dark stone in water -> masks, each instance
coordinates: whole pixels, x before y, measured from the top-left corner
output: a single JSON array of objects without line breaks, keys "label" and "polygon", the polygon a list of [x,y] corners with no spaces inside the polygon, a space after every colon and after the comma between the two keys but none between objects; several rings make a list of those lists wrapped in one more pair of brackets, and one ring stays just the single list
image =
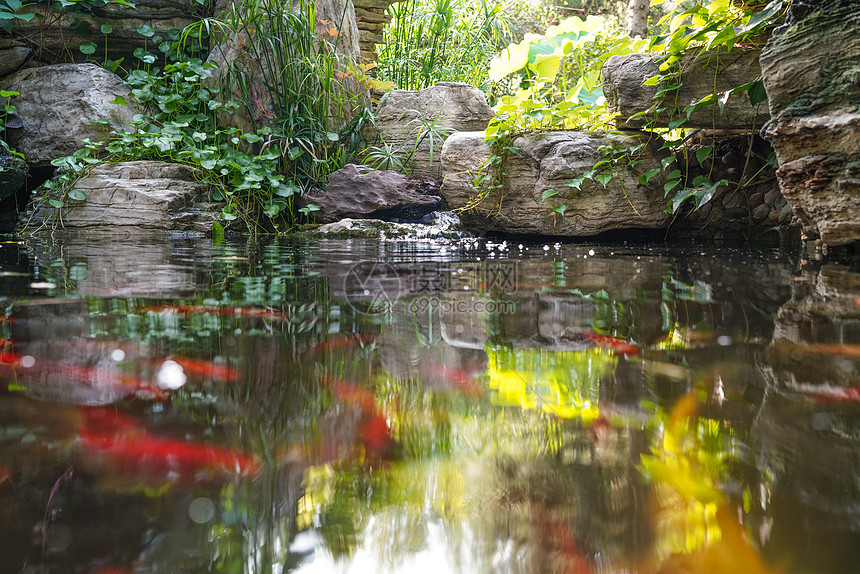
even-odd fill
[{"label": "dark stone in water", "polygon": [[442,209],[442,199],[439,193],[439,185],[431,179],[418,176],[408,176],[389,170],[374,170],[369,167],[350,164],[331,174],[325,190],[312,190],[304,198],[306,204],[315,204],[321,206],[321,210],[314,213],[318,222],[328,223],[347,218],[411,221],[418,220],[427,213]]}]

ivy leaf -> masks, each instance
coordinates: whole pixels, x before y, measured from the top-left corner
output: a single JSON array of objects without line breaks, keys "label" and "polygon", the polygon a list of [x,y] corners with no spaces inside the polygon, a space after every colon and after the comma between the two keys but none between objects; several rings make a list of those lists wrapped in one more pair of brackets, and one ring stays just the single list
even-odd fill
[{"label": "ivy leaf", "polygon": [[137,28],[137,32],[143,36],[148,38],[152,37],[155,33],[154,29],[148,25],[144,24]]},{"label": "ivy leaf", "polygon": [[668,182],[664,184],[664,194],[668,194],[672,189],[674,189],[680,182],[679,178],[675,180],[669,181]]},{"label": "ivy leaf", "polygon": [[643,185],[647,185],[651,179],[662,171],[660,168],[655,168],[645,172],[639,179],[639,183]]},{"label": "ivy leaf", "polygon": [[113,100],[109,101],[110,104],[126,106],[128,106],[128,103],[126,99],[122,96],[118,96]]},{"label": "ivy leaf", "polygon": [[708,158],[711,154],[713,150],[713,146],[707,146],[700,149],[696,151],[696,158],[699,164],[702,165],[703,161]]},{"label": "ivy leaf", "polygon": [[102,24],[100,28],[101,32],[106,35],[112,33],[113,29],[111,25],[109,24]]},{"label": "ivy leaf", "polygon": [[263,210],[264,214],[268,216],[269,218],[273,218],[277,216],[280,211],[280,207],[277,203],[270,202],[265,205]]},{"label": "ivy leaf", "polygon": [[601,183],[604,188],[606,188],[606,186],[612,178],[614,176],[610,173],[603,173],[605,174],[601,174],[597,175],[596,179]]},{"label": "ivy leaf", "polygon": [[581,186],[583,183],[585,178],[584,177],[580,177],[572,180],[564,184],[567,186],[578,190],[581,190]]},{"label": "ivy leaf", "polygon": [[94,42],[87,42],[89,43],[82,44],[79,48],[80,52],[84,54],[89,55],[95,53],[97,46]]},{"label": "ivy leaf", "polygon": [[49,199],[48,203],[52,206],[57,209],[60,209],[64,207],[64,203],[62,201],[55,199],[51,198],[53,199]]},{"label": "ivy leaf", "polygon": [[671,165],[674,161],[674,156],[670,155],[666,157],[664,157],[661,161],[661,165],[663,169],[667,169],[669,165]]},{"label": "ivy leaf", "polygon": [[285,183],[280,183],[275,187],[274,192],[276,196],[287,198],[300,193],[300,189],[296,185],[291,182]]},{"label": "ivy leaf", "polygon": [[761,102],[767,100],[767,95],[764,86],[762,78],[760,77],[750,86],[748,94],[751,105],[755,106]]},{"label": "ivy leaf", "polygon": [[68,198],[79,201],[85,201],[87,197],[83,191],[79,189],[73,189],[68,192]]},{"label": "ivy leaf", "polygon": [[554,210],[552,211],[562,216],[564,216],[565,212],[567,208],[566,205],[559,205],[552,209]]},{"label": "ivy leaf", "polygon": [[544,201],[549,198],[559,194],[559,191],[558,191],[554,189],[548,189],[543,192],[541,197],[541,201]]},{"label": "ivy leaf", "polygon": [[304,150],[300,147],[296,146],[291,148],[288,152],[288,158],[290,161],[294,161],[304,153]]}]

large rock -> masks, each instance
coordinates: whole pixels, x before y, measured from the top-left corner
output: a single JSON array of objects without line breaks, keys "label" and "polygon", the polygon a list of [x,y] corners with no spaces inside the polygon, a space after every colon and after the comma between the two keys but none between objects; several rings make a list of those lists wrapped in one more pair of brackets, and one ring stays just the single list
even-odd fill
[{"label": "large rock", "polygon": [[30,231],[45,227],[84,228],[103,229],[112,226],[132,227],[138,229],[158,229],[207,232],[211,230],[212,223],[219,215],[221,209],[208,202],[208,185],[200,181],[201,177],[196,169],[185,165],[154,161],[133,161],[114,164],[100,164],[93,168],[73,186],[87,195],[85,200],[64,199],[66,204],[61,210],[49,205],[49,199],[60,199],[56,191],[36,200],[30,210],[22,216],[22,227]]},{"label": "large rock", "polygon": [[[7,130],[7,141],[25,156],[27,163],[32,166],[46,166],[55,158],[71,154],[82,147],[81,140],[88,137],[93,142],[107,139],[111,130],[120,130],[125,125],[133,123],[134,107],[109,103],[120,96],[129,101],[130,90],[117,75],[93,64],[67,64],[22,70],[0,81],[0,89],[19,92],[11,100],[23,125],[20,129]],[[96,124],[93,121],[108,119],[110,125]]]},{"label": "large rock", "polygon": [[[682,59],[680,64],[682,71],[680,79],[682,85],[678,91],[669,92],[655,100],[660,85],[643,85],[646,80],[660,73],[659,54],[633,54],[611,57],[603,66],[603,88],[609,109],[620,114],[615,124],[620,128],[638,128],[646,125],[665,126],[671,121],[680,117],[687,105],[712,93],[720,94],[754,80],[761,74],[758,61],[759,51],[736,48],[728,53],[707,52]],[[760,127],[769,117],[766,104],[751,105],[746,92],[729,97],[722,109],[715,102],[693,113],[684,126],[720,129],[748,129]],[[655,113],[662,108],[666,111]]]},{"label": "large rock", "polygon": [[387,94],[380,103],[375,122],[379,137],[394,150],[408,172],[442,181],[442,169],[440,160],[442,144],[447,136],[457,131],[484,131],[495,114],[481,91],[465,83],[443,82],[419,91],[395,90]]},{"label": "large rock", "polygon": [[322,209],[314,213],[317,220],[324,224],[345,218],[353,218],[415,220],[426,214],[440,209],[442,201],[439,195],[439,185],[432,180],[418,176],[407,176],[388,170],[374,170],[366,166],[349,165],[329,175],[326,191],[314,190],[304,196],[304,202],[319,205]]},{"label": "large rock", "polygon": [[[668,222],[662,172],[650,180],[649,185],[642,185],[637,181],[645,171],[661,167],[657,143],[650,142],[642,148],[637,157],[640,161],[633,167],[625,160],[619,163],[605,187],[597,181],[585,180],[580,191],[564,185],[589,170],[604,157],[601,146],[620,144],[628,148],[639,143],[639,135],[609,138],[585,132],[561,131],[522,136],[513,142],[520,152],[509,155],[504,166],[507,173],[501,190],[493,191],[481,201],[475,202],[480,192],[473,184],[490,154],[482,132],[458,133],[447,139],[441,153],[444,175],[442,194],[452,209],[468,208],[463,214],[464,222],[483,231],[492,230],[513,234],[532,234],[556,236],[592,236],[603,232],[626,229],[651,229],[664,227]],[[546,190],[558,190],[558,194],[541,201]],[[553,210],[561,205],[567,206],[563,216]]]},{"label": "large rock", "polygon": [[[137,61],[133,56],[134,49],[146,47],[156,56],[162,55],[152,41],[139,33],[138,28],[145,25],[153,29],[155,33],[166,40],[171,29],[177,33],[200,18],[196,16],[199,4],[186,0],[136,0],[133,7],[112,3],[93,8],[90,14],[77,11],[56,11],[52,2],[28,4],[25,11],[35,13],[36,17],[28,22],[17,19],[13,20],[13,36],[25,39],[32,52],[31,56],[38,62],[49,64],[73,61],[78,62],[125,58],[125,68],[133,61]],[[97,47],[91,56],[80,52],[80,45],[94,43]],[[110,26],[111,32],[105,35],[101,30],[104,25]]]},{"label": "large rock", "polygon": [[774,147],[779,165],[777,172],[781,191],[803,223],[808,237],[813,238],[818,234],[825,244],[838,245],[860,239],[860,74],[860,13],[854,0],[834,0],[830,2],[795,2],[789,12],[787,24],[776,31],[761,54],[762,75],[769,98],[771,119],[762,132]]}]

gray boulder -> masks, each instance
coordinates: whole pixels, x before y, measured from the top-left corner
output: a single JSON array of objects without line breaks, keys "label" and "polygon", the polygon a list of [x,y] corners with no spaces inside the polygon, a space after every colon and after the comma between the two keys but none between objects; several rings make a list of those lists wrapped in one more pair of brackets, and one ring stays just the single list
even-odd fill
[{"label": "gray boulder", "polygon": [[860,239],[860,74],[860,13],[854,0],[834,0],[820,3],[799,3],[792,5],[786,25],[777,30],[761,54],[762,75],[769,98],[771,120],[763,130],[763,134],[773,145],[779,165],[777,173],[781,191],[803,224],[808,238],[813,239],[817,236],[827,245],[839,245]]},{"label": "gray boulder", "polygon": [[[637,128],[648,124],[665,127],[671,121],[680,117],[686,106],[714,92],[718,95],[756,79],[761,73],[758,62],[759,51],[736,48],[729,53],[706,53],[688,56],[680,62],[682,87],[677,91],[668,92],[659,99],[655,99],[660,85],[642,85],[648,79],[659,73],[659,56],[655,54],[633,54],[611,57],[603,66],[603,88],[609,109],[620,114],[616,121],[618,128]],[[760,127],[769,117],[766,103],[762,102],[753,107],[746,92],[730,96],[722,109],[715,102],[693,113],[684,126],[714,129],[748,129]],[[667,107],[669,110],[659,113],[649,111]],[[681,109],[671,111],[676,105]]]},{"label": "gray boulder", "polygon": [[417,176],[406,176],[389,170],[374,170],[366,166],[349,165],[329,175],[328,182],[325,191],[313,190],[304,196],[305,203],[320,205],[322,210],[315,212],[316,219],[324,224],[346,218],[416,220],[429,213],[440,209],[442,201],[437,183],[430,179]]},{"label": "gray boulder", "polygon": [[395,90],[388,93],[381,101],[375,120],[379,138],[392,149],[408,173],[432,178],[441,181],[442,171],[440,158],[442,145],[446,137],[457,131],[484,131],[495,115],[481,91],[465,83],[443,82],[419,91]]},{"label": "gray boulder", "polygon": [[[202,182],[197,169],[185,165],[154,161],[132,161],[113,164],[98,164],[73,186],[86,195],[86,199],[78,201],[52,192],[36,199],[31,207],[22,217],[22,228],[33,232],[43,227],[51,227],[103,229],[113,226],[132,227],[138,229],[155,229],[208,232],[219,215],[220,207],[208,202],[208,184]],[[62,199],[66,204],[59,210],[48,203],[50,199]]]},{"label": "gray boulder", "polygon": [[[496,190],[480,199],[482,190],[475,187],[473,180],[482,173],[484,163],[490,154],[482,132],[458,133],[447,140],[441,154],[444,176],[442,195],[452,209],[465,209],[461,216],[465,225],[481,231],[495,230],[505,233],[584,237],[615,230],[663,228],[669,221],[664,197],[662,172],[651,179],[648,185],[641,185],[638,180],[645,171],[661,167],[659,145],[652,141],[637,151],[635,167],[623,160],[612,170],[612,177],[605,186],[597,181],[585,180],[579,191],[565,184],[583,174],[604,158],[601,146],[620,144],[627,148],[640,143],[638,134],[607,137],[585,132],[559,131],[522,136],[513,142],[520,154],[509,154],[504,167],[507,173],[501,190]],[[558,194],[541,200],[547,190],[558,190]],[[554,210],[562,205],[566,207],[563,215]]]},{"label": "gray boulder", "polygon": [[[131,102],[129,89],[117,75],[93,64],[66,64],[25,69],[0,80],[0,89],[18,92],[11,100],[23,125],[20,129],[8,129],[8,143],[25,155],[27,163],[32,166],[47,166],[55,158],[71,154],[82,147],[81,140],[88,137],[93,142],[107,139],[111,130],[120,130],[124,125],[132,123],[135,110],[131,105],[126,106],[109,103],[120,96]],[[108,125],[92,123],[104,119],[110,120]]]}]

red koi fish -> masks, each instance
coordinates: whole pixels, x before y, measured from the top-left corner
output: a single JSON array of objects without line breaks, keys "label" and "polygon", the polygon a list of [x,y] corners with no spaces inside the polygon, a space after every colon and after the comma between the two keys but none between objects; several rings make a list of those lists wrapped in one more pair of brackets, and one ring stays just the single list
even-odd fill
[{"label": "red koi fish", "polygon": [[351,383],[334,380],[330,380],[326,385],[332,392],[336,400],[341,402],[357,406],[363,414],[368,415],[376,412],[375,398],[374,394],[368,390]]},{"label": "red koi fish", "polygon": [[357,334],[355,335],[346,335],[329,338],[301,352],[302,356],[310,354],[316,354],[334,350],[347,348],[360,345],[367,345],[373,342],[376,338],[372,335],[366,334]]},{"label": "red koi fish", "polygon": [[828,387],[813,394],[820,404],[840,403],[851,403],[860,401],[860,386],[852,386],[848,387]]},{"label": "red koi fish", "polygon": [[110,409],[98,408],[84,409],[84,424],[78,435],[80,445],[89,452],[101,456],[113,465],[137,471],[143,475],[162,474],[167,477],[176,474],[183,476],[193,476],[205,471],[254,477],[261,471],[259,461],[254,456],[222,446],[193,441],[156,436],[151,434],[129,416]]},{"label": "red koi fish", "polygon": [[595,333],[585,333],[584,336],[598,346],[610,349],[615,355],[632,356],[636,356],[642,353],[641,347],[637,346],[622,339],[610,336],[602,335]]},{"label": "red koi fish", "polygon": [[484,395],[486,391],[469,372],[461,368],[449,366],[442,363],[431,363],[428,368],[429,374],[440,379],[445,386],[456,389],[468,396],[476,397],[480,397]]},{"label": "red koi fish", "polygon": [[336,400],[358,407],[362,415],[359,422],[358,434],[365,451],[366,460],[384,460],[389,458],[398,443],[391,436],[389,424],[381,411],[376,407],[375,398],[372,392],[351,383],[340,381],[332,381],[327,386],[331,389]]},{"label": "red koi fish", "polygon": [[196,305],[156,305],[145,307],[143,311],[151,311],[157,313],[168,313],[185,315],[206,314],[213,314],[221,316],[228,316],[247,317],[280,320],[288,320],[287,314],[277,312],[267,309],[244,307],[223,307]]}]

